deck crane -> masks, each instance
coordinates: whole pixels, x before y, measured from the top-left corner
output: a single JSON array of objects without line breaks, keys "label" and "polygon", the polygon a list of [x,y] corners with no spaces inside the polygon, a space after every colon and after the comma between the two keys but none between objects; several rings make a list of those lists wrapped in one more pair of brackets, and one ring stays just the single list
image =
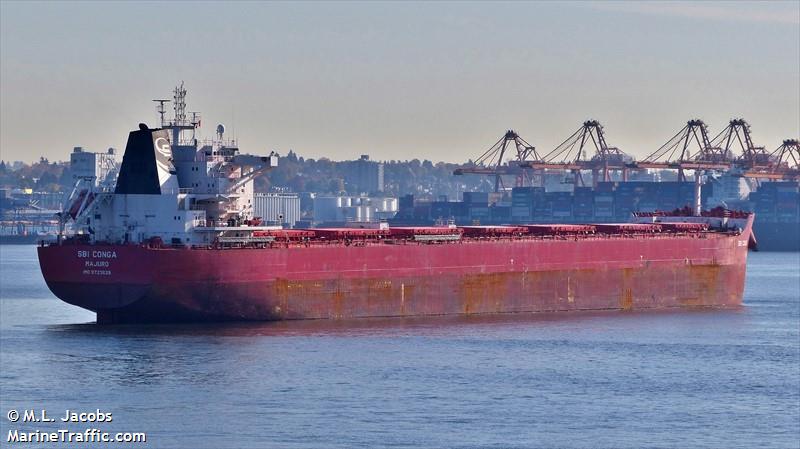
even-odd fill
[{"label": "deck crane", "polygon": [[[571,171],[574,176],[574,182],[576,186],[585,184],[581,174],[581,170],[591,170],[593,186],[597,185],[599,172],[602,172],[602,178],[605,182],[611,180],[610,172],[614,170],[620,170],[623,174],[623,180],[627,180],[628,169],[627,165],[634,159],[616,147],[611,147],[607,145],[602,125],[596,120],[586,120],[580,128],[554,149],[544,156],[542,161],[528,164],[533,169],[558,169]],[[589,159],[586,152],[590,145],[594,147],[594,153]]]},{"label": "deck crane", "polygon": [[[527,164],[532,160],[540,160],[534,146],[528,143],[513,130],[507,130],[505,134],[493,145],[482,154],[475,162],[475,166],[459,168],[453,171],[453,175],[478,174],[494,176],[495,180],[495,192],[498,192],[503,185],[502,177],[506,175],[513,175],[517,177],[517,185],[522,186],[532,181],[529,177]],[[505,162],[505,158],[512,150],[517,152],[512,160]]]}]

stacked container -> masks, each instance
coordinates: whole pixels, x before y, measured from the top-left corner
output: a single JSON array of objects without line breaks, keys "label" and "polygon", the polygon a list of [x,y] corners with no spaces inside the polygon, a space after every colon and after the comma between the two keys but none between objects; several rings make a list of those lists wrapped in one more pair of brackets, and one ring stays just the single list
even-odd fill
[{"label": "stacked container", "polygon": [[614,194],[614,217],[619,220],[626,221],[630,217],[632,212],[636,211],[637,199],[636,183],[632,182],[628,182],[619,184]]},{"label": "stacked container", "polygon": [[779,222],[795,222],[799,220],[800,202],[800,195],[797,182],[787,182],[783,183],[777,183],[776,190],[776,217]]},{"label": "stacked container", "polygon": [[488,205],[489,197],[489,193],[485,192],[465,192],[463,195],[464,203],[467,208],[467,215],[470,221],[478,220],[479,221],[487,221],[489,218],[489,210]]},{"label": "stacked container", "polygon": [[496,223],[509,223],[512,221],[512,217],[511,213],[512,207],[510,206],[502,206],[497,205],[490,207],[490,218],[491,222]]},{"label": "stacked container", "polygon": [[750,194],[750,200],[753,204],[757,220],[764,222],[770,221],[789,222],[797,222],[800,218],[798,214],[800,207],[800,195],[797,182],[765,182],[757,191]]},{"label": "stacked container", "polygon": [[435,220],[438,219],[448,219],[455,214],[453,214],[451,208],[452,203],[447,201],[437,201],[431,202],[430,209],[430,218]]},{"label": "stacked container", "polygon": [[571,192],[549,192],[545,194],[547,203],[550,204],[551,210],[551,217],[558,221],[562,221],[573,216],[573,197]]},{"label": "stacked container", "polygon": [[594,215],[594,199],[595,193],[590,187],[576,187],[573,194],[573,208],[574,218],[579,221],[584,221],[591,220]]},{"label": "stacked container", "polygon": [[512,222],[527,222],[531,220],[532,216],[535,194],[534,187],[516,187],[512,189],[510,216]]},{"label": "stacked container", "polygon": [[489,193],[485,192],[463,192],[463,202],[472,205],[472,204],[487,205],[489,198]]}]

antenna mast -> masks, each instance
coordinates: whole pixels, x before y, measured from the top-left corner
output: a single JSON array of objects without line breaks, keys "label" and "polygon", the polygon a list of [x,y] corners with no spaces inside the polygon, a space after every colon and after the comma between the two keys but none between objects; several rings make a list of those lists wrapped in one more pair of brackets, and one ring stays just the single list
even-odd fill
[{"label": "antenna mast", "polygon": [[201,123],[201,116],[199,112],[191,111],[188,113],[191,114],[191,118],[192,132],[192,140],[196,139],[195,138],[196,133],[196,129],[200,127]]},{"label": "antenna mast", "polygon": [[160,128],[164,128],[166,124],[165,119],[165,115],[166,111],[165,104],[170,102],[172,100],[166,99],[155,99],[151,101],[158,103],[156,107],[156,111],[160,116]]},{"label": "antenna mast", "polygon": [[187,92],[182,81],[180,85],[175,88],[173,94],[174,103],[173,107],[174,111],[174,125],[177,126],[186,125],[186,107],[185,98]]},{"label": "antenna mast", "polygon": [[164,103],[171,101],[169,100],[154,100],[160,103],[159,112],[162,117],[162,128],[167,128],[171,129],[171,145],[192,145],[193,142],[180,139],[183,131],[192,130],[192,141],[194,141],[195,135],[195,129],[200,125],[200,113],[191,112],[192,117],[190,122],[187,118],[186,105],[186,97],[187,91],[184,87],[184,83],[183,82],[178,86],[173,89],[173,106],[174,116],[172,121],[164,121]]}]

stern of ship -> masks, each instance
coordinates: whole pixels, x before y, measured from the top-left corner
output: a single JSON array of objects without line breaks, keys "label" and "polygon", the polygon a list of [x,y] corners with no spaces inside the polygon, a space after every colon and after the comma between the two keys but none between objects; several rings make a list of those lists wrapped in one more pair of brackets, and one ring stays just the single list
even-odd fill
[{"label": "stern of ship", "polygon": [[38,247],[38,256],[43,277],[50,290],[61,300],[97,313],[98,323],[117,322],[114,318],[115,311],[129,308],[146,296],[151,287],[153,270],[149,252],[146,248],[132,245],[89,245],[65,243],[45,245]]}]

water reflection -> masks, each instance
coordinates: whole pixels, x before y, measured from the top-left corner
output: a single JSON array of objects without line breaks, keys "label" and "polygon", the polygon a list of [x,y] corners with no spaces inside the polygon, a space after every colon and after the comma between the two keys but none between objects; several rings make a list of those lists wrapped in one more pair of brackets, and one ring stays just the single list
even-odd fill
[{"label": "water reflection", "polygon": [[493,314],[461,316],[436,316],[405,318],[369,318],[338,320],[307,320],[256,322],[140,324],[99,325],[92,323],[71,324],[47,326],[48,331],[76,334],[90,334],[115,336],[206,336],[229,337],[285,336],[363,336],[420,335],[451,334],[478,329],[530,327],[567,327],[589,323],[601,324],[606,320],[623,323],[629,320],[680,319],[689,319],[693,317],[730,317],[748,313],[745,307],[713,308],[677,309],[645,311],[587,311]]}]

